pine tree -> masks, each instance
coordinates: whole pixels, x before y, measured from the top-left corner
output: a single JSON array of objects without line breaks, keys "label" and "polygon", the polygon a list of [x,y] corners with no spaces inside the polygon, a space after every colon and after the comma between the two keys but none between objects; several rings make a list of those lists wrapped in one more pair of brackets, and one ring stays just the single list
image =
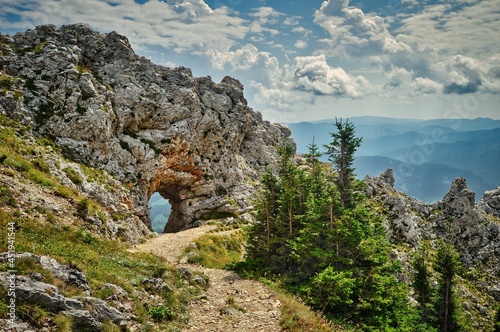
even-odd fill
[{"label": "pine tree", "polygon": [[434,267],[434,270],[440,274],[439,284],[437,298],[435,303],[436,315],[436,326],[440,331],[445,332],[459,331],[462,330],[459,321],[458,304],[454,292],[455,280],[459,267],[459,256],[452,244],[446,243],[444,241],[440,241],[436,256]]},{"label": "pine tree", "polygon": [[288,221],[287,222],[289,237],[293,237],[294,219],[294,211],[297,207],[298,199],[298,194],[297,189],[299,184],[297,180],[298,171],[293,162],[294,150],[292,145],[285,141],[281,143],[278,148],[279,160],[278,158],[279,176],[279,184],[280,190],[278,194],[278,198],[280,205],[280,219]]},{"label": "pine tree", "polygon": [[269,170],[264,175],[261,181],[262,189],[257,200],[256,205],[258,211],[257,222],[250,231],[249,241],[247,250],[250,261],[260,266],[260,268],[272,273],[282,274],[290,269],[290,249],[287,242],[295,236],[301,228],[300,215],[305,209],[306,186],[303,173],[294,163],[295,152],[293,146],[284,140],[278,147],[278,160],[276,174]]},{"label": "pine tree", "polygon": [[343,207],[347,207],[351,205],[352,198],[351,196],[353,188],[353,181],[355,177],[353,165],[354,159],[354,155],[358,147],[361,145],[362,139],[355,136],[355,126],[347,120],[345,122],[336,119],[335,125],[338,131],[330,134],[333,140],[330,144],[323,146],[327,149],[326,153],[338,172],[336,183],[340,193],[341,203]]},{"label": "pine tree", "polygon": [[420,315],[421,319],[421,323],[426,324],[430,323],[431,311],[429,307],[431,303],[432,291],[429,280],[430,274],[428,266],[430,261],[429,252],[429,244],[424,241],[416,253],[413,262],[413,267],[415,271],[412,284],[415,292],[415,296],[419,306]]}]

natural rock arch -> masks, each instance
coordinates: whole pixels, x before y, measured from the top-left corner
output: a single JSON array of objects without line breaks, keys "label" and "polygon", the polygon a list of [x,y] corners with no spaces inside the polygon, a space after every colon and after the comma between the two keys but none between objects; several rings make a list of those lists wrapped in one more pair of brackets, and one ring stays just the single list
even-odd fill
[{"label": "natural rock arch", "polygon": [[188,207],[192,206],[192,196],[197,194],[196,189],[196,185],[202,183],[203,178],[202,171],[197,165],[190,151],[188,144],[177,136],[169,145],[160,161],[159,166],[156,170],[149,185],[147,196],[150,197],[152,193],[157,192],[165,199],[168,199],[171,206],[171,212],[164,231],[169,232],[176,231],[184,228],[192,219],[192,211],[189,211]]},{"label": "natural rock arch", "polygon": [[147,202],[152,193],[156,191],[171,201],[172,209],[165,231],[172,232],[199,225],[206,214],[215,211],[228,214],[243,214],[249,211],[255,191],[253,183],[257,182],[261,171],[275,163],[277,143],[285,139],[291,140],[289,129],[263,120],[261,115],[247,106],[241,82],[227,76],[219,83],[214,83],[209,77],[195,78],[188,68],[168,68],[156,65],[135,54],[126,38],[114,32],[107,34],[99,33],[83,23],[59,27],[48,25],[11,36],[0,35],[0,42],[15,49],[24,50],[37,48],[37,52],[9,52],[4,54],[4,72],[16,78],[16,89],[22,91],[23,99],[8,94],[0,98],[0,112],[32,126],[40,134],[50,136],[74,160],[106,170],[130,188],[130,197],[118,197],[128,208],[150,226]]}]

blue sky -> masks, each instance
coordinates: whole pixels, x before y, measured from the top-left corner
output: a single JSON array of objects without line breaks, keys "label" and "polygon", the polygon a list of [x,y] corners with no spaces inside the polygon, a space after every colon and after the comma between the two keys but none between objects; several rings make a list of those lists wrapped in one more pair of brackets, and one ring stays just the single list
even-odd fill
[{"label": "blue sky", "polygon": [[210,76],[217,82],[227,75],[235,77],[244,84],[246,98],[253,109],[262,113],[266,119],[279,122],[295,122],[365,115],[410,118],[465,118],[488,117],[500,120],[500,0],[457,0],[453,1],[403,0],[374,1],[370,0],[297,0],[293,1],[275,0],[45,0],[0,0],[0,33],[12,34],[43,24],[60,25],[79,22],[87,23],[101,32],[115,31],[128,37],[136,52],[161,65],[191,67],[195,76]]}]

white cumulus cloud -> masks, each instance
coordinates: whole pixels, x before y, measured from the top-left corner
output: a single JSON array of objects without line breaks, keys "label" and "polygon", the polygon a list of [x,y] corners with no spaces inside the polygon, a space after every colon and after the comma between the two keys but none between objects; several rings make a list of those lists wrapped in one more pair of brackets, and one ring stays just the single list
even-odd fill
[{"label": "white cumulus cloud", "polygon": [[[194,51],[202,51],[208,49],[228,49],[236,43],[234,41],[243,39],[249,31],[248,22],[232,13],[227,7],[220,7],[213,10],[202,0],[181,0],[165,2],[158,0],[150,0],[142,5],[132,0],[124,0],[111,4],[105,1],[93,0],[76,0],[68,1],[46,0],[19,0],[14,7],[12,1],[0,0],[0,17],[4,29],[18,29],[25,30],[41,24],[53,24],[57,25],[84,22],[104,32],[115,31],[127,36],[136,50],[146,49],[152,46],[160,46],[177,52]],[[19,16],[19,21],[10,23],[5,17],[9,14]]]},{"label": "white cumulus cloud", "polygon": [[234,51],[229,51],[223,52],[213,49],[207,51],[206,55],[208,55],[211,61],[213,67],[219,70],[229,69],[233,71],[240,70],[244,71],[257,68],[267,70],[273,70],[278,67],[278,62],[276,58],[271,56],[268,52],[260,52],[253,44],[247,44],[242,47]]},{"label": "white cumulus cloud", "polygon": [[302,40],[298,40],[297,42],[296,40],[295,47],[301,49],[307,48],[308,45],[306,41]]},{"label": "white cumulus cloud", "polygon": [[295,62],[292,68],[297,89],[309,91],[322,95],[331,95],[349,97],[358,97],[371,92],[371,88],[370,84],[366,78],[362,76],[353,76],[346,73],[344,69],[338,67],[334,68],[327,64],[325,55],[309,56],[295,58]]}]

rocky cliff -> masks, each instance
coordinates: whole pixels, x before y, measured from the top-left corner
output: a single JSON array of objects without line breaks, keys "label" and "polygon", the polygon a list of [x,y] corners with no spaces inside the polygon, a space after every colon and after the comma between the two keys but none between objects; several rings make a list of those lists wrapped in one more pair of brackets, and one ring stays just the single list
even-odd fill
[{"label": "rocky cliff", "polygon": [[500,300],[500,187],[484,194],[479,202],[475,204],[475,193],[469,189],[464,178],[456,178],[444,198],[434,204],[426,204],[397,191],[394,186],[394,180],[393,171],[389,169],[378,177],[365,177],[366,194],[383,205],[389,240],[398,247],[394,252],[395,256],[407,264],[405,268],[410,269],[408,259],[414,249],[419,247],[422,241],[428,241],[435,247],[437,238],[453,244],[460,256],[460,261],[464,268],[461,274],[463,278],[459,292],[465,309],[470,313],[476,313],[473,318],[475,326],[482,329],[491,318],[488,313]]},{"label": "rocky cliff", "polygon": [[130,187],[131,191],[130,210],[149,226],[147,202],[152,193],[158,192],[172,204],[172,210],[165,232],[172,232],[196,226],[212,216],[235,216],[246,218],[255,189],[251,184],[262,170],[275,162],[275,146],[283,139],[291,140],[288,128],[267,122],[249,107],[243,95],[243,86],[235,79],[226,76],[220,83],[214,83],[209,77],[195,78],[188,68],[168,68],[157,65],[135,54],[126,38],[114,32],[105,34],[94,31],[87,24],[66,25],[58,29],[52,25],[41,26],[13,36],[0,35],[0,73],[1,77],[0,112],[32,127],[37,134],[51,137],[72,160],[105,170]]}]

